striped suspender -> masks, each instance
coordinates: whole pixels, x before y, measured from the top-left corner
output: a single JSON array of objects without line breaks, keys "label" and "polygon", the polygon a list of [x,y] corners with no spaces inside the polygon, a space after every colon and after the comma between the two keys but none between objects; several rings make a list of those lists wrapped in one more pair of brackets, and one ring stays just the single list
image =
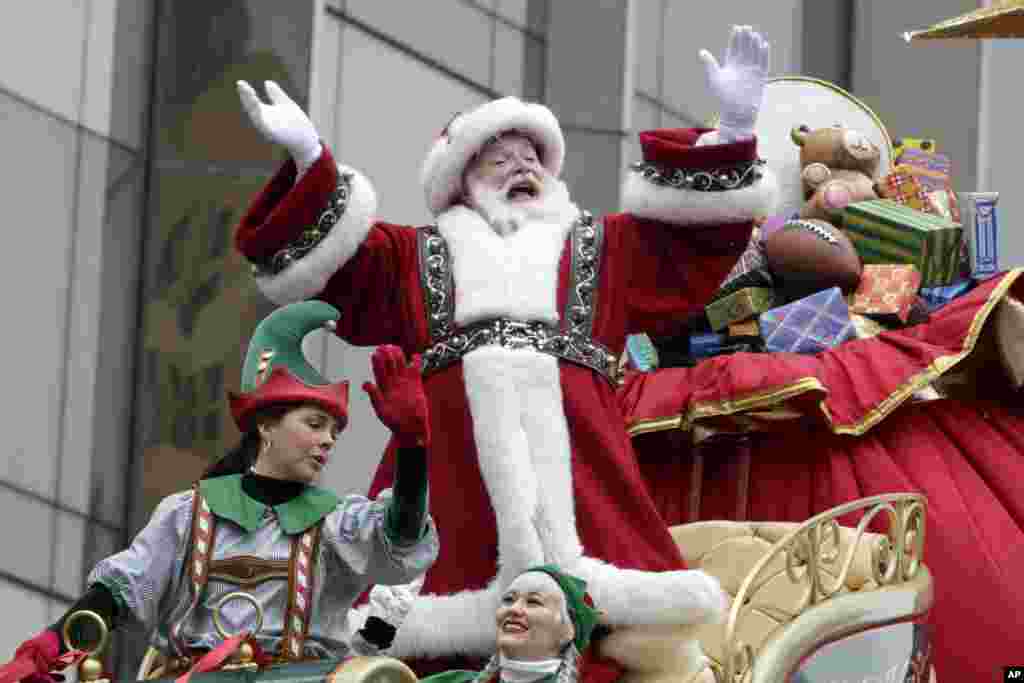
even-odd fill
[{"label": "striped suspender", "polygon": [[310,527],[292,541],[289,568],[288,608],[285,617],[284,637],[281,643],[280,657],[287,660],[298,660],[302,658],[303,645],[309,631],[314,579],[314,569],[317,556],[320,532],[323,520]]},{"label": "striped suspender", "polygon": [[[298,660],[302,658],[304,641],[308,637],[314,585],[314,575],[321,528],[323,524],[323,519],[292,539],[289,562],[288,597],[287,611],[284,616],[284,631],[279,657],[286,660]],[[186,654],[185,644],[181,636],[182,627],[197,606],[206,587],[215,541],[216,519],[204,498],[197,483],[194,487],[193,513],[190,540],[188,572],[192,597],[190,607],[171,630],[172,640],[177,647],[181,656]]]},{"label": "striped suspender", "polygon": [[170,641],[179,656],[186,656],[186,648],[181,633],[183,627],[198,605],[208,580],[210,561],[212,557],[215,540],[216,519],[201,493],[198,481],[193,486],[194,495],[190,536],[190,546],[188,550],[188,571],[191,599],[189,607],[177,622],[170,628]]}]

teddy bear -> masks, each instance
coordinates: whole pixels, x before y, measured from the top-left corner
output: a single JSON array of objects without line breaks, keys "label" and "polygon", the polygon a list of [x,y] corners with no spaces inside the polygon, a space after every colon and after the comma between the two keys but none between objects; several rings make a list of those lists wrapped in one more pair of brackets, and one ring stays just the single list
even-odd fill
[{"label": "teddy bear", "polygon": [[876,181],[881,156],[880,151],[874,143],[858,131],[837,124],[834,126],[812,130],[806,125],[793,126],[790,137],[800,149],[801,178],[805,201],[800,210],[800,218],[833,221],[847,205],[855,202],[879,198]]}]

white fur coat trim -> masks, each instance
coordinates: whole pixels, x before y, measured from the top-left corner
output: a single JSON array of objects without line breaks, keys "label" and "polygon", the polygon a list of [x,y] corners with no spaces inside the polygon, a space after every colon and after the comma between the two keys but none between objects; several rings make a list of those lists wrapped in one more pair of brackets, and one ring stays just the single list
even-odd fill
[{"label": "white fur coat trim", "polygon": [[306,255],[276,275],[257,277],[256,284],[266,297],[276,304],[283,305],[307,299],[322,291],[332,275],[352,257],[368,234],[376,212],[377,200],[372,184],[365,176],[351,168],[338,164],[338,174],[352,173],[350,197],[345,213],[324,239]]},{"label": "white fur coat trim", "polygon": [[534,222],[505,237],[499,236],[477,212],[460,205],[451,208],[438,217],[438,229],[448,244],[455,285],[455,322],[460,325],[489,318],[506,317],[524,321],[541,320],[554,324],[558,322],[557,299],[559,263],[572,222],[561,225]]},{"label": "white fur coat trim", "polygon": [[761,167],[762,173],[761,179],[748,186],[738,189],[719,192],[706,192],[676,188],[654,184],[635,171],[628,172],[622,186],[622,201],[623,211],[644,218],[653,219],[683,226],[712,225],[747,221],[760,216],[769,216],[775,213],[778,191],[778,185],[775,174],[766,167]]}]

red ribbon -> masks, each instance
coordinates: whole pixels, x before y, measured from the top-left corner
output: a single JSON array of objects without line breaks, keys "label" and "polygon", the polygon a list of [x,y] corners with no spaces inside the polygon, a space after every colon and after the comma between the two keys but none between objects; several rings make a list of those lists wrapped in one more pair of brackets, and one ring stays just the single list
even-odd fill
[{"label": "red ribbon", "polygon": [[207,653],[193,665],[191,669],[177,679],[174,683],[187,683],[193,673],[198,674],[209,672],[218,668],[249,638],[249,634],[244,632],[228,638],[215,648]]},{"label": "red ribbon", "polygon": [[[24,655],[0,667],[0,683],[14,683],[40,672],[34,659],[31,655]],[[51,666],[51,671],[58,672],[69,666],[75,665],[89,654],[79,650],[72,650],[56,658]]]}]

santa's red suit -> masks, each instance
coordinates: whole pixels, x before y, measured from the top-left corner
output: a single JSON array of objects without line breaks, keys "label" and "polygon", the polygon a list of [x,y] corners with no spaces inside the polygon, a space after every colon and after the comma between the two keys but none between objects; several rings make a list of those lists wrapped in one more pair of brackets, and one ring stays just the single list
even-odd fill
[{"label": "santa's red suit", "polygon": [[[455,119],[431,151],[423,172],[428,201],[437,216],[436,228],[395,225],[377,220],[375,195],[368,180],[352,169],[337,165],[327,149],[299,179],[293,162],[286,163],[252,204],[237,233],[237,248],[264,272],[257,278],[260,288],[277,304],[318,297],[342,311],[336,334],[355,345],[397,344],[408,354],[423,353],[433,439],[430,457],[431,510],[441,537],[441,553],[392,648],[399,656],[489,652],[494,645],[496,589],[504,577],[543,560],[586,578],[594,598],[614,624],[685,623],[715,619],[724,607],[717,583],[702,572],[688,571],[642,480],[608,374],[627,336],[699,312],[747,245],[754,217],[771,209],[776,185],[772,175],[757,164],[755,139],[718,145],[707,130],[658,131],[643,137],[645,160],[676,181],[657,184],[641,173],[629,173],[624,188],[625,214],[527,225],[509,237],[499,237],[477,212],[455,202],[465,164],[494,134],[511,129],[528,134],[539,147],[544,165],[557,177],[565,148],[557,122],[546,108],[505,97]],[[394,452],[390,449],[372,488],[390,480]],[[320,234],[303,230],[320,222]]]}]

